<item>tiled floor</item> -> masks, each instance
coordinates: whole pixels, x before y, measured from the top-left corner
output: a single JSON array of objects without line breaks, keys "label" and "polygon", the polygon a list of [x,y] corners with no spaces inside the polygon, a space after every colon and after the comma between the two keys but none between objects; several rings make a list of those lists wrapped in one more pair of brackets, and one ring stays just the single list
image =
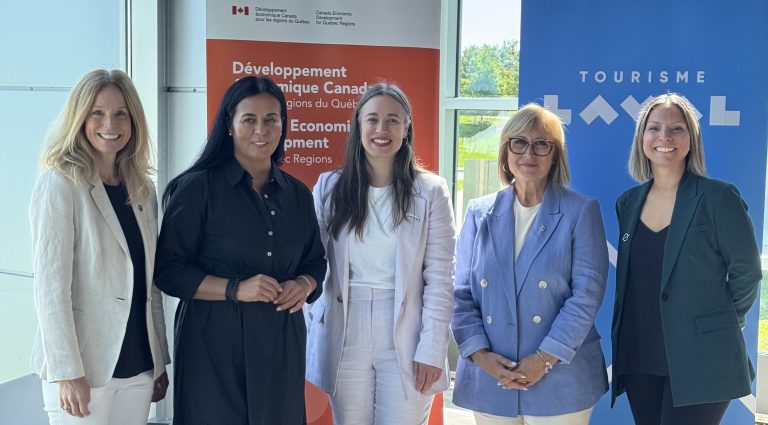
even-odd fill
[{"label": "tiled floor", "polygon": [[[450,390],[444,393],[444,425],[476,425],[471,411],[456,406],[451,403],[452,397],[452,385]],[[764,414],[757,414],[755,420],[755,425],[768,425],[768,415]]]},{"label": "tiled floor", "polygon": [[444,407],[444,425],[476,425],[471,411],[454,405],[452,402],[453,390],[453,379],[451,379],[451,385],[449,390],[443,393]]},{"label": "tiled floor", "polygon": [[475,425],[475,421],[471,412],[467,410],[459,408],[449,408],[447,406],[444,410],[444,425]]}]

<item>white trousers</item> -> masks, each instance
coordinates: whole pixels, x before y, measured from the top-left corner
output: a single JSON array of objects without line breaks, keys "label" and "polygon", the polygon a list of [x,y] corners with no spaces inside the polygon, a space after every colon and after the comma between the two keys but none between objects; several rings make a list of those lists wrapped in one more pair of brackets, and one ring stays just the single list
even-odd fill
[{"label": "white trousers", "polygon": [[[335,395],[330,397],[332,406],[335,425],[422,425],[427,423],[433,397],[424,397],[408,401],[404,385],[415,385],[411,383],[404,383],[394,347],[394,290],[376,289],[365,287],[350,287],[347,326]],[[412,367],[411,363],[404,367]]]},{"label": "white trousers", "polygon": [[91,400],[88,406],[91,414],[82,418],[73,416],[62,410],[59,397],[59,387],[57,383],[50,383],[43,381],[42,387],[45,409],[49,417],[50,425],[147,425],[154,383],[152,369],[130,378],[112,378],[105,386],[91,389]]},{"label": "white trousers", "polygon": [[475,421],[477,425],[588,425],[592,412],[592,408],[581,411],[562,415],[550,416],[534,416],[522,415],[515,417],[511,417],[497,416],[479,412],[473,412],[475,417]]}]

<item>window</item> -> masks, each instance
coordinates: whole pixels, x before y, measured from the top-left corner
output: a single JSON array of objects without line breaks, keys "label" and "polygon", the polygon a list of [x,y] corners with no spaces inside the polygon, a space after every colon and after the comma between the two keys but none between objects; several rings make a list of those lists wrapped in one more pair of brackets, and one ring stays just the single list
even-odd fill
[{"label": "window", "polygon": [[443,71],[446,76],[443,87],[443,150],[453,150],[441,158],[443,173],[453,184],[457,225],[461,227],[468,200],[496,191],[501,187],[498,177],[497,159],[500,134],[505,123],[518,107],[518,72],[519,66],[520,0],[456,0],[447,4],[443,23],[448,28],[446,40],[444,63]]},{"label": "window", "polygon": [[481,110],[457,110],[456,165],[456,182],[454,199],[457,222],[463,222],[463,215],[470,200],[495,191],[502,187],[498,177],[498,168],[497,161],[501,131],[513,111]]},{"label": "window", "polygon": [[[29,199],[39,171],[38,160],[44,144],[46,133],[61,110],[72,86],[86,72],[96,67],[126,69],[125,2],[65,2],[43,1],[33,4],[8,2],[0,15],[0,39],[13,42],[0,43],[0,56],[3,60],[0,70],[0,117],[0,128],[4,129],[3,148],[0,157],[0,191],[3,195],[4,205],[0,212],[0,317],[0,338],[3,342],[0,352],[0,382],[20,377],[31,372],[29,367],[31,351],[37,325],[33,299],[32,251],[28,215]],[[52,37],[51,29],[61,29],[64,25],[78,30],[59,31]]]}]

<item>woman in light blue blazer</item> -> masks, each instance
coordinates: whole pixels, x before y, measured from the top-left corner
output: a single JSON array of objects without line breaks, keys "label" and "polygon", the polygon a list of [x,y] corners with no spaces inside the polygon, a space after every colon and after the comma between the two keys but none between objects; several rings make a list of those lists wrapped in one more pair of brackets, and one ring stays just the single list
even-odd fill
[{"label": "woman in light blue blazer", "polygon": [[444,179],[418,167],[413,152],[413,131],[410,104],[398,86],[382,83],[370,87],[358,103],[348,141],[344,166],[339,170],[322,174],[314,190],[315,206],[329,265],[322,296],[309,310],[309,331],[306,378],[329,394],[333,410],[334,423],[338,425],[426,425],[434,394],[447,389],[449,384],[447,356],[452,300],[453,255],[455,234],[449,190]]},{"label": "woman in light blue blazer", "polygon": [[470,202],[458,243],[452,328],[460,353],[453,402],[458,405],[473,410],[478,424],[588,425],[592,407],[607,390],[607,377],[599,336],[594,326],[595,317],[604,297],[608,265],[607,247],[598,201],[565,188],[570,178],[562,123],[556,115],[536,104],[529,104],[519,110],[503,128],[499,153],[499,177],[509,187]]}]

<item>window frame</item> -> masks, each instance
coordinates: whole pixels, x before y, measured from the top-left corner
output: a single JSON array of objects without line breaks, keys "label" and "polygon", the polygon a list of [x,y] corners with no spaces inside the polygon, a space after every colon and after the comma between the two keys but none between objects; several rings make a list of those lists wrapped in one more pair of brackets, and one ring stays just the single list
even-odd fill
[{"label": "window frame", "polygon": [[461,48],[461,7],[464,0],[443,0],[441,15],[440,82],[439,121],[439,163],[440,173],[447,181],[452,190],[452,194],[455,200],[456,192],[458,133],[458,114],[462,110],[517,111],[519,107],[519,97],[459,97],[459,68]]}]

